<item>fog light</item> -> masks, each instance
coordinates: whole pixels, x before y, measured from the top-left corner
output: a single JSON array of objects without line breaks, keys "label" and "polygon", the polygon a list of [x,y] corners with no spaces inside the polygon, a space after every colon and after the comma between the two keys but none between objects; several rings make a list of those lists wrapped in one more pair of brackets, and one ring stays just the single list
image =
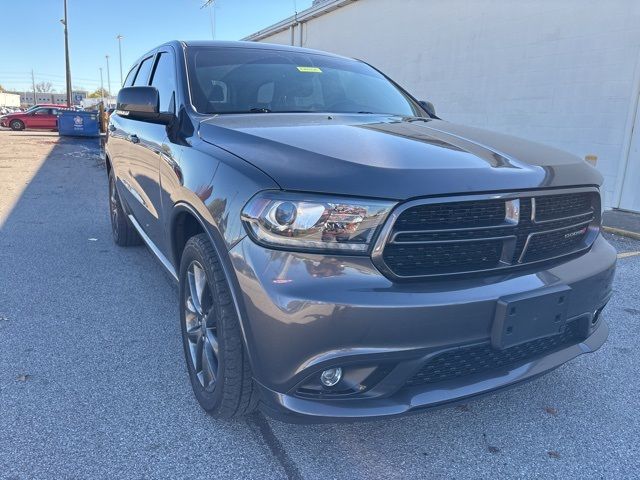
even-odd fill
[{"label": "fog light", "polygon": [[320,378],[322,384],[327,387],[332,387],[336,385],[340,381],[342,377],[342,368],[338,367],[334,368],[328,369],[322,372]]},{"label": "fog light", "polygon": [[597,324],[601,315],[602,311],[604,307],[601,307],[601,308],[595,311],[592,317],[592,321],[591,322],[592,326]]}]

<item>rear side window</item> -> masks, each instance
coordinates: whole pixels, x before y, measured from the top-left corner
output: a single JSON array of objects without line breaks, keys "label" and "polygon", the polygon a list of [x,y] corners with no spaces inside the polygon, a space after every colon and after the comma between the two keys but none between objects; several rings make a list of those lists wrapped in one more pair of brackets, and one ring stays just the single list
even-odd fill
[{"label": "rear side window", "polygon": [[153,57],[149,57],[144,60],[141,64],[134,81],[133,86],[148,86],[148,81],[152,67],[152,61]]},{"label": "rear side window", "polygon": [[158,56],[151,84],[159,91],[159,107],[161,112],[174,112],[173,99],[175,88],[175,70],[173,56],[170,52],[161,52]]},{"label": "rear side window", "polygon": [[136,70],[138,65],[135,65],[129,72],[126,77],[123,84],[123,87],[128,87],[132,86],[135,73]]}]

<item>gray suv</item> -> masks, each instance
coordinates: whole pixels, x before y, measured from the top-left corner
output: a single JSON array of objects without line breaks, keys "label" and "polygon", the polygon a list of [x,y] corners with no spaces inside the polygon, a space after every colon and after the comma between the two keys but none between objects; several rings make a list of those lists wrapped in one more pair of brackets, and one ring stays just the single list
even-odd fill
[{"label": "gray suv", "polygon": [[601,313],[611,294],[616,260],[615,251],[600,234],[602,175],[579,158],[543,145],[439,120],[431,103],[418,101],[382,73],[363,62],[321,52],[284,46],[236,42],[172,42],[144,54],[129,72],[109,124],[106,146],[110,213],[115,243],[124,246],[145,243],[179,285],[180,321],[187,369],[195,395],[202,407],[216,417],[240,416],[259,408],[282,419],[312,421],[398,415],[472,397],[536,377],[581,354],[598,350],[609,333]]}]

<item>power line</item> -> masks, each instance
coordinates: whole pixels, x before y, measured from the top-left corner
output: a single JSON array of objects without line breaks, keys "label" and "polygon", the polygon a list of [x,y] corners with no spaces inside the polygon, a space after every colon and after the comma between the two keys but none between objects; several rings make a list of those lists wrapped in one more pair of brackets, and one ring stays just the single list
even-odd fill
[{"label": "power line", "polygon": [[[29,76],[31,71],[0,71],[0,77],[13,76]],[[65,78],[65,74],[58,74],[50,73],[35,71],[37,75],[45,77],[52,77]],[[92,80],[92,77],[78,77],[74,76],[74,78],[84,80]]]}]

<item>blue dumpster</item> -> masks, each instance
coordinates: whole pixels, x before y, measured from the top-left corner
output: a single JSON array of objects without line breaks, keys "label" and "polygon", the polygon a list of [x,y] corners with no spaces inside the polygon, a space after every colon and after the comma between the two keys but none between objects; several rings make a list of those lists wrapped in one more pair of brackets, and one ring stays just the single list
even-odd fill
[{"label": "blue dumpster", "polygon": [[58,127],[59,135],[63,136],[90,136],[92,137],[99,136],[98,112],[76,111],[62,111],[58,118]]}]

